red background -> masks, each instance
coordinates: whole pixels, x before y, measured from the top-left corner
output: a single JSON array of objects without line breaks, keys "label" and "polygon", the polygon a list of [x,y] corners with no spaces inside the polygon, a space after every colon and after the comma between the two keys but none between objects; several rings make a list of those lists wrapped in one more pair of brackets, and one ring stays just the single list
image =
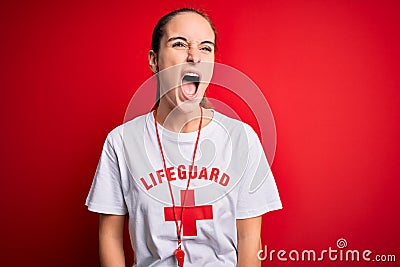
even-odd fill
[{"label": "red background", "polygon": [[[346,238],[349,249],[370,249],[376,254],[395,254],[400,261],[399,174],[400,127],[399,122],[400,88],[399,84],[400,32],[398,1],[320,1],[144,1],[140,4],[130,1],[2,1],[0,5],[1,44],[0,49],[1,123],[1,217],[0,266],[98,266],[97,216],[87,211],[84,204],[106,134],[123,121],[125,110],[133,93],[150,75],[147,58],[152,28],[162,15],[173,9],[184,6],[204,8],[215,22],[219,35],[218,61],[233,66],[251,77],[263,91],[274,114],[277,130],[277,149],[273,169],[285,209],[264,216],[263,242],[270,249],[320,249],[336,248],[337,238]],[[278,262],[275,258],[268,266],[371,266],[396,265],[388,264],[331,262],[315,263]],[[238,103],[212,89],[209,95],[225,100],[248,122],[256,128],[255,121]]]}]

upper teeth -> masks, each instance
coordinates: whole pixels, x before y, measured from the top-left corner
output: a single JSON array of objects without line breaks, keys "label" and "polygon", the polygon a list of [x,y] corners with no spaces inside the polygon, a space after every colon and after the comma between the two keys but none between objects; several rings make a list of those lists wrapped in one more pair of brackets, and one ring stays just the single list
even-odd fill
[{"label": "upper teeth", "polygon": [[199,75],[198,74],[189,72],[189,73],[184,74],[186,75],[195,77],[199,77]]}]

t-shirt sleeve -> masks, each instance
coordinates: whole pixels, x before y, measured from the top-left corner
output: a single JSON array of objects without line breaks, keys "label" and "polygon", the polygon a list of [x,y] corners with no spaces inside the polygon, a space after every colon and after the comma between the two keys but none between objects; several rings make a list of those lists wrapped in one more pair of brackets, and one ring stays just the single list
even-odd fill
[{"label": "t-shirt sleeve", "polygon": [[112,144],[111,134],[109,134],[104,144],[101,155],[89,193],[86,200],[86,205],[90,211],[107,214],[120,215],[124,215],[127,213],[127,209],[124,198],[122,187],[121,176],[118,162],[118,158],[114,147]]},{"label": "t-shirt sleeve", "polygon": [[257,135],[250,126],[245,125],[249,144],[249,150],[247,164],[243,177],[239,191],[236,213],[236,219],[242,219],[256,217],[271,211],[283,208],[279,195],[275,180],[270,168],[260,141]]}]

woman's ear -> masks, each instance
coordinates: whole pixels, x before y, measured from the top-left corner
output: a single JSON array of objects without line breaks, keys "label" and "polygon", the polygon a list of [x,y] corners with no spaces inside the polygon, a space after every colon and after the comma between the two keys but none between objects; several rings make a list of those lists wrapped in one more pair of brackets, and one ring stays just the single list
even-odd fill
[{"label": "woman's ear", "polygon": [[148,60],[150,68],[151,69],[153,73],[157,73],[158,71],[157,57],[156,53],[152,50],[151,49],[148,53]]}]

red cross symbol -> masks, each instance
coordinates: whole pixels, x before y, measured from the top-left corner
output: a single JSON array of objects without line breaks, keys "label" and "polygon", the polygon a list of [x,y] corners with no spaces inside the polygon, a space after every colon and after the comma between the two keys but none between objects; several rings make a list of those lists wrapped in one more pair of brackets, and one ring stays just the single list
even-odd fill
[{"label": "red cross symbol", "polygon": [[[197,236],[197,229],[196,224],[197,220],[208,220],[213,219],[212,205],[199,206],[195,206],[194,190],[187,190],[186,197],[183,214],[183,236]],[[166,221],[174,221],[173,207],[164,207],[164,216]],[[175,212],[178,221],[181,221],[181,216],[182,206],[175,206]],[[181,204],[185,198],[185,190],[181,190],[180,194]]]}]

